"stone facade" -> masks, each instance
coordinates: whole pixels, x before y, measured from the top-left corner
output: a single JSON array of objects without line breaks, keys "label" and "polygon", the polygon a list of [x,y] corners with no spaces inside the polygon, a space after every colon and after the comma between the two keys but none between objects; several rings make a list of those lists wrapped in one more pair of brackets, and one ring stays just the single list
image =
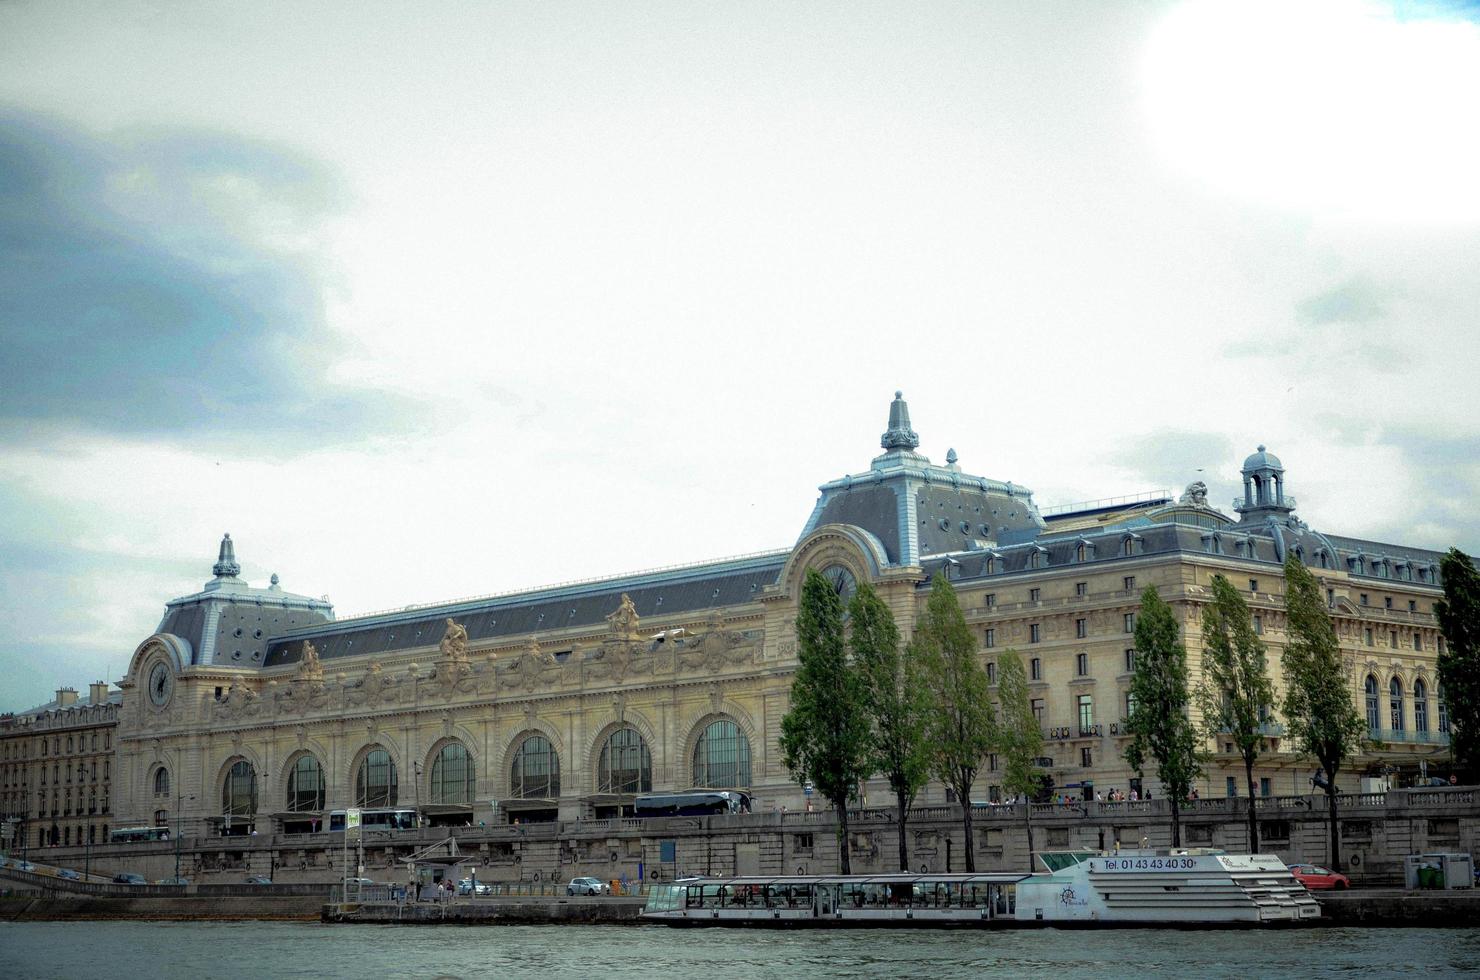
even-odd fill
[{"label": "stone facade", "polygon": [[[1028,663],[1056,788],[1080,797],[1116,788],[1160,792],[1154,781],[1138,782],[1121,759],[1133,627],[1141,590],[1155,585],[1184,626],[1194,680],[1200,675],[1199,617],[1216,573],[1244,588],[1265,638],[1276,683],[1284,627],[1282,561],[1297,553],[1322,580],[1350,668],[1354,701],[1372,716],[1380,747],[1356,764],[1378,771],[1446,773],[1446,726],[1434,666],[1441,639],[1431,607],[1441,593],[1435,552],[1323,535],[1296,518],[1281,463],[1262,448],[1244,464],[1245,494],[1231,517],[1208,506],[1205,489],[1040,512],[1024,486],[965,474],[951,452],[942,467],[921,456],[902,397],[896,397],[880,454],[867,471],[825,483],[813,514],[793,548],[735,559],[341,621],[324,602],[242,582],[228,535],[211,581],[199,593],[171,601],[158,631],[138,645],[122,685],[116,806],[125,824],[170,824],[189,834],[313,833],[337,810],[351,806],[416,808],[427,821],[455,827],[619,818],[640,791],[716,786],[746,789],[759,812],[805,811],[810,801],[782,766],[777,741],[796,662],[794,616],[805,570],[875,585],[908,637],[934,574],[951,578],[990,670],[1002,649],[1016,648]],[[1267,796],[1307,792],[1313,765],[1290,754],[1276,716],[1256,776]],[[1242,769],[1228,747],[1213,740],[1214,761],[1198,790],[1204,799],[1222,797]],[[995,759],[981,772],[979,800],[998,797]],[[943,787],[932,783],[921,803],[947,804]],[[865,785],[862,803],[884,801],[885,787]]]},{"label": "stone facade", "polygon": [[74,688],[59,688],[55,701],[24,713],[0,717],[0,818],[11,824],[15,849],[106,842],[111,826],[117,826],[113,809],[114,766],[117,758],[114,740],[120,697],[103,682],[92,683],[87,700],[80,700]]}]

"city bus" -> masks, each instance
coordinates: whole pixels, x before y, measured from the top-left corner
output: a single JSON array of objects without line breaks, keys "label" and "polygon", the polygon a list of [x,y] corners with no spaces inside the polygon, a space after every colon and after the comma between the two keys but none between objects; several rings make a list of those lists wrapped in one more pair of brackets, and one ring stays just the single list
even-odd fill
[{"label": "city bus", "polygon": [[168,827],[149,827],[123,828],[112,830],[109,835],[110,843],[128,843],[144,841],[169,841],[172,835]]},{"label": "city bus", "polygon": [[751,811],[751,800],[749,794],[734,790],[710,790],[660,794],[647,794],[636,796],[632,813],[638,818],[653,817],[730,814],[747,813]]},{"label": "city bus", "polygon": [[[376,808],[374,809],[361,809],[361,828],[366,830],[388,831],[417,829],[417,819],[416,810],[409,808]],[[328,832],[338,833],[345,831],[346,810],[331,810],[329,817]]]}]

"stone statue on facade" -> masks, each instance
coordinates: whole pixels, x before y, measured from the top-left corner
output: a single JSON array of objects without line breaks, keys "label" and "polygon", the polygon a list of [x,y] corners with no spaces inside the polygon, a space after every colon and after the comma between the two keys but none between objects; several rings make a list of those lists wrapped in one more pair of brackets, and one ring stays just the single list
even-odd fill
[{"label": "stone statue on facade", "polygon": [[298,667],[296,677],[301,680],[321,682],[324,676],[322,666],[316,649],[309,640],[303,642],[302,654]]},{"label": "stone statue on facade", "polygon": [[456,663],[466,663],[468,659],[468,634],[465,628],[449,617],[446,621],[446,629],[440,643],[440,651],[444,659]]},{"label": "stone statue on facade", "polygon": [[1178,503],[1186,504],[1197,507],[1207,507],[1208,490],[1205,483],[1201,480],[1188,484]]},{"label": "stone statue on facade", "polygon": [[638,636],[639,624],[639,617],[630,596],[624,593],[621,597],[618,609],[606,617],[611,633],[625,638],[634,639]]}]

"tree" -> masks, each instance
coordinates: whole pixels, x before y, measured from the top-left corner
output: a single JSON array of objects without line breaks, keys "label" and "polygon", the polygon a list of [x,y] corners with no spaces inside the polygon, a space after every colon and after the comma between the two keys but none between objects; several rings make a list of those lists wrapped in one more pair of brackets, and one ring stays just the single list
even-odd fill
[{"label": "tree", "polygon": [[796,624],[799,666],[791,689],[791,708],[782,719],[780,745],[785,765],[802,785],[810,781],[837,812],[841,874],[851,873],[848,833],[848,801],[860,780],[868,776],[869,727],[862,674],[846,661],[842,602],[835,588],[817,572],[809,570],[804,581]]},{"label": "tree", "polygon": [[1337,637],[1316,579],[1297,557],[1290,555],[1285,564],[1287,635],[1282,661],[1286,692],[1283,705],[1288,735],[1299,752],[1316,759],[1324,774],[1330,826],[1330,866],[1339,870],[1341,863],[1336,776],[1343,762],[1361,750],[1367,739],[1367,727],[1354,702],[1350,674],[1342,660]]},{"label": "tree", "polygon": [[1250,853],[1257,853],[1259,844],[1255,806],[1254,764],[1260,755],[1264,734],[1260,728],[1272,720],[1269,712],[1275,695],[1267,671],[1265,648],[1255,633],[1249,608],[1234,586],[1222,575],[1214,575],[1212,582],[1213,599],[1202,612],[1203,682],[1198,689],[1198,701],[1203,713],[1205,734],[1216,740],[1230,738],[1244,762],[1248,792],[1248,828]]},{"label": "tree", "polygon": [[972,826],[971,789],[984,758],[993,747],[996,730],[995,718],[989,699],[989,684],[971,633],[966,624],[955,593],[943,574],[937,574],[907,656],[918,658],[929,696],[925,725],[935,772],[957,797],[962,809],[966,871],[975,872],[975,856]]},{"label": "tree", "polygon": [[927,701],[917,657],[902,655],[898,630],[892,612],[867,583],[860,583],[849,604],[849,637],[853,661],[863,676],[866,703],[873,724],[869,769],[885,776],[896,799],[900,871],[908,871],[907,819],[918,794],[930,777],[930,760],[924,729]]},{"label": "tree", "polygon": [[1182,802],[1189,797],[1193,781],[1203,773],[1196,734],[1188,713],[1189,695],[1187,657],[1171,607],[1161,599],[1153,586],[1143,592],[1135,630],[1136,663],[1130,686],[1132,706],[1126,727],[1133,738],[1124,751],[1127,762],[1142,777],[1147,762],[1154,759],[1159,779],[1170,802],[1173,847],[1181,847],[1180,812]]},{"label": "tree", "polygon": [[1001,717],[996,736],[995,745],[1003,760],[1003,788],[1010,797],[1023,796],[1028,846],[1028,871],[1033,871],[1034,840],[1031,817],[1033,800],[1041,784],[1042,775],[1037,768],[1037,760],[1042,750],[1042,731],[1037,718],[1032,711],[1026,672],[1020,654],[1008,648],[998,660],[997,675]]},{"label": "tree", "polygon": [[1448,710],[1452,755],[1466,782],[1472,784],[1480,774],[1480,576],[1469,556],[1452,547],[1441,561],[1444,598],[1435,603],[1435,611],[1446,640],[1446,648],[1438,657],[1438,668],[1443,697]]}]

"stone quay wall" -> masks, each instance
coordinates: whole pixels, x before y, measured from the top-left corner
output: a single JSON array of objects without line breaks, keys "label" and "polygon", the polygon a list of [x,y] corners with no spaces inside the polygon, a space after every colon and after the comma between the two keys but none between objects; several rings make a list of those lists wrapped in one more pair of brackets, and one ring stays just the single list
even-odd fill
[{"label": "stone quay wall", "polygon": [[[836,873],[840,858],[835,819],[831,811],[779,811],[729,816],[566,821],[508,826],[366,833],[363,843],[363,876],[391,884],[406,880],[404,856],[451,836],[481,882],[561,883],[579,875],[635,883],[689,875]],[[1475,786],[1342,795],[1342,869],[1359,885],[1400,884],[1403,857],[1416,853],[1478,851],[1480,813]],[[247,874],[269,874],[278,883],[332,883],[349,873],[358,877],[361,860],[357,846],[343,847],[342,835],[320,834],[196,838],[180,842],[179,867],[196,889],[240,883]],[[1034,845],[1040,850],[1170,847],[1170,810],[1166,800],[1031,805]],[[1264,797],[1256,801],[1261,850],[1291,862],[1327,863],[1328,822],[1325,796]],[[30,850],[27,856],[36,863],[81,868],[86,860],[94,874],[133,871],[154,880],[174,874],[175,843],[144,843]],[[1028,869],[1027,806],[1013,804],[975,807],[973,831],[978,871]],[[964,871],[963,827],[958,806],[916,807],[907,827],[910,870]],[[1182,810],[1183,846],[1247,852],[1246,801],[1237,797],[1189,801]],[[850,847],[854,873],[898,871],[897,832],[893,808],[873,807],[850,811]]]}]

